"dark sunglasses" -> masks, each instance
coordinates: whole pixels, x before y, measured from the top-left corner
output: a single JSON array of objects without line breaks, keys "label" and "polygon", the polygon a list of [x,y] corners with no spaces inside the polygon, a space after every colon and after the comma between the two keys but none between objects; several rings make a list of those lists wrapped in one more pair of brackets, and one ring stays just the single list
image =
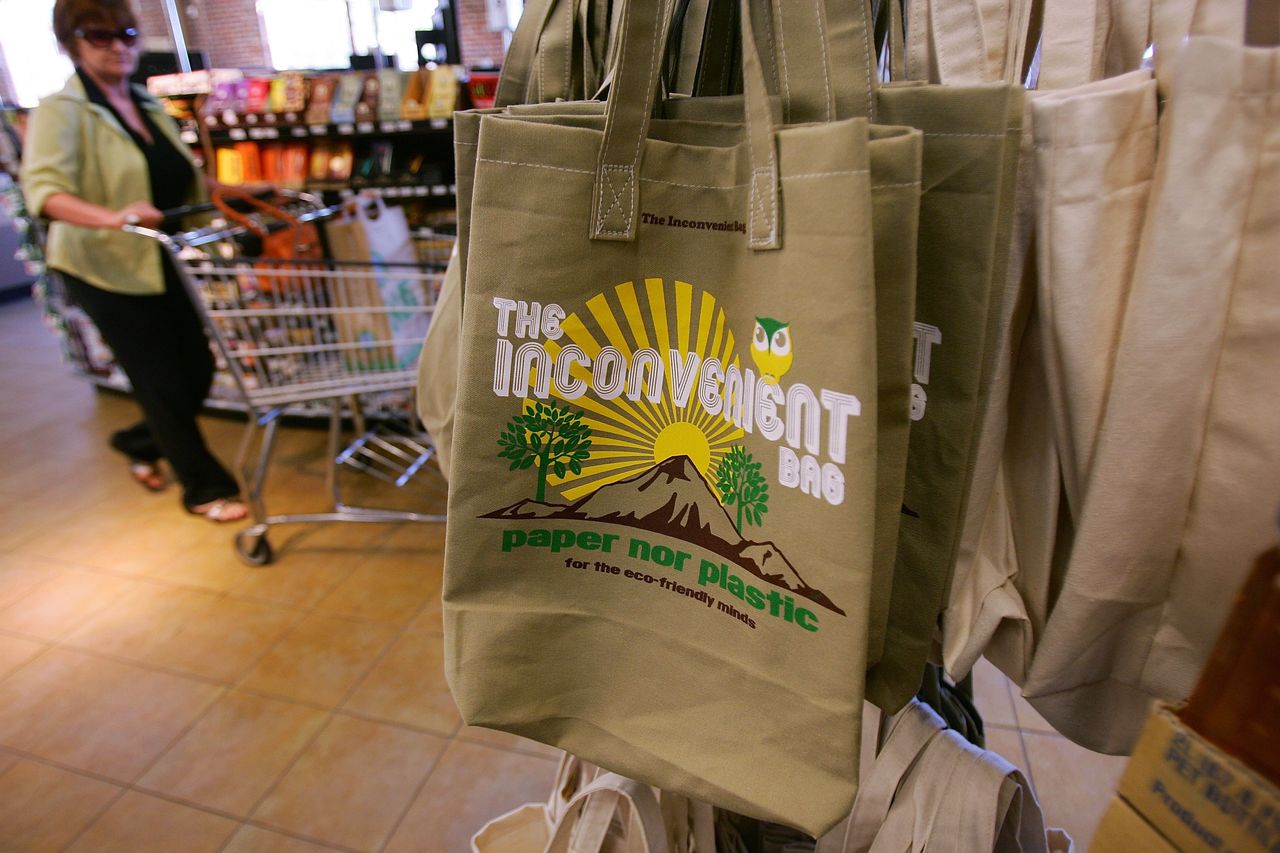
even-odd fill
[{"label": "dark sunglasses", "polygon": [[117,30],[111,30],[103,28],[93,28],[77,29],[74,34],[88,42],[92,46],[99,49],[105,49],[110,47],[114,40],[119,40],[125,47],[131,47],[136,44],[139,36],[138,29],[130,27]]}]

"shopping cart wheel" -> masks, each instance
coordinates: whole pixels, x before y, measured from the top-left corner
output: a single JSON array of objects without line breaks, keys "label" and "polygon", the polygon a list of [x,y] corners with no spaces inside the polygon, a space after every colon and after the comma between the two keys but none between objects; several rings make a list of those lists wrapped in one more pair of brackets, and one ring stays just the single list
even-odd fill
[{"label": "shopping cart wheel", "polygon": [[251,566],[263,566],[272,562],[274,554],[266,534],[265,528],[254,526],[240,532],[236,535],[235,542],[236,551],[241,560]]}]

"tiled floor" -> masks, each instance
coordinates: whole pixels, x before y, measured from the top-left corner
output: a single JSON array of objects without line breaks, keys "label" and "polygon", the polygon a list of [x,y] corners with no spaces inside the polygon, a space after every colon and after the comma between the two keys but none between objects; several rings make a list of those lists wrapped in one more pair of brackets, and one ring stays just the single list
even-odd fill
[{"label": "tiled floor", "polygon": [[[463,726],[443,681],[439,599],[443,528],[427,525],[301,527],[272,534],[280,558],[270,568],[248,569],[233,556],[230,530],[182,514],[174,491],[154,496],[128,483],[122,463],[104,449],[105,435],[136,417],[132,402],[97,391],[69,374],[32,304],[0,305],[0,438],[8,449],[0,478],[0,837],[3,851],[376,851],[461,853],[486,819],[526,801],[544,798],[556,765],[553,751],[529,741]],[[979,670],[978,695],[993,747],[1030,773],[1050,824],[1066,827],[1084,851],[1124,761],[1088,753],[1052,733],[994,669]],[[293,509],[313,508],[323,477],[321,432],[286,430],[271,495]],[[234,420],[210,419],[207,434],[228,459],[241,427]],[[420,503],[432,498],[422,490],[399,499]]]}]

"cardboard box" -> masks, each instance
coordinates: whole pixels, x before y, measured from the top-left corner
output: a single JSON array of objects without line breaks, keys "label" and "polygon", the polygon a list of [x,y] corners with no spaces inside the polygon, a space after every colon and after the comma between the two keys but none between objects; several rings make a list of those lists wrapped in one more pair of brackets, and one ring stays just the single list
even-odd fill
[{"label": "cardboard box", "polygon": [[1264,778],[1233,757],[1221,751],[1185,725],[1170,708],[1161,707],[1149,718],[1119,785],[1118,796],[1177,850],[1191,851],[1210,850],[1237,853],[1280,850],[1280,792]]},{"label": "cardboard box", "polygon": [[1094,835],[1089,848],[1089,853],[1133,853],[1138,850],[1147,853],[1179,853],[1177,849],[1120,797],[1116,797],[1111,802]]}]

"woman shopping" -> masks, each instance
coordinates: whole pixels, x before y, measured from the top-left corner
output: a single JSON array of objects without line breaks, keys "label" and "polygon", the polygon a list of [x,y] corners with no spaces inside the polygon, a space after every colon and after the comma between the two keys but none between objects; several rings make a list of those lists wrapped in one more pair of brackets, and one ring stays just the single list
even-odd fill
[{"label": "woman shopping", "polygon": [[185,509],[216,522],[236,521],[248,515],[235,479],[207,448],[196,419],[212,382],[214,362],[201,322],[164,248],[121,229],[128,224],[159,228],[163,211],[206,200],[205,185],[173,122],[159,103],[128,82],[138,63],[138,26],[128,0],[56,0],[53,13],[54,33],[76,67],[64,89],[44,100],[32,117],[21,176],[30,209],[53,221],[48,236],[48,266],[63,275],[69,297],[91,317],[129,379],[145,420],[112,436],[110,445],[129,459],[131,476],[146,489],[158,491],[167,484],[160,462],[165,458],[182,486]]}]

